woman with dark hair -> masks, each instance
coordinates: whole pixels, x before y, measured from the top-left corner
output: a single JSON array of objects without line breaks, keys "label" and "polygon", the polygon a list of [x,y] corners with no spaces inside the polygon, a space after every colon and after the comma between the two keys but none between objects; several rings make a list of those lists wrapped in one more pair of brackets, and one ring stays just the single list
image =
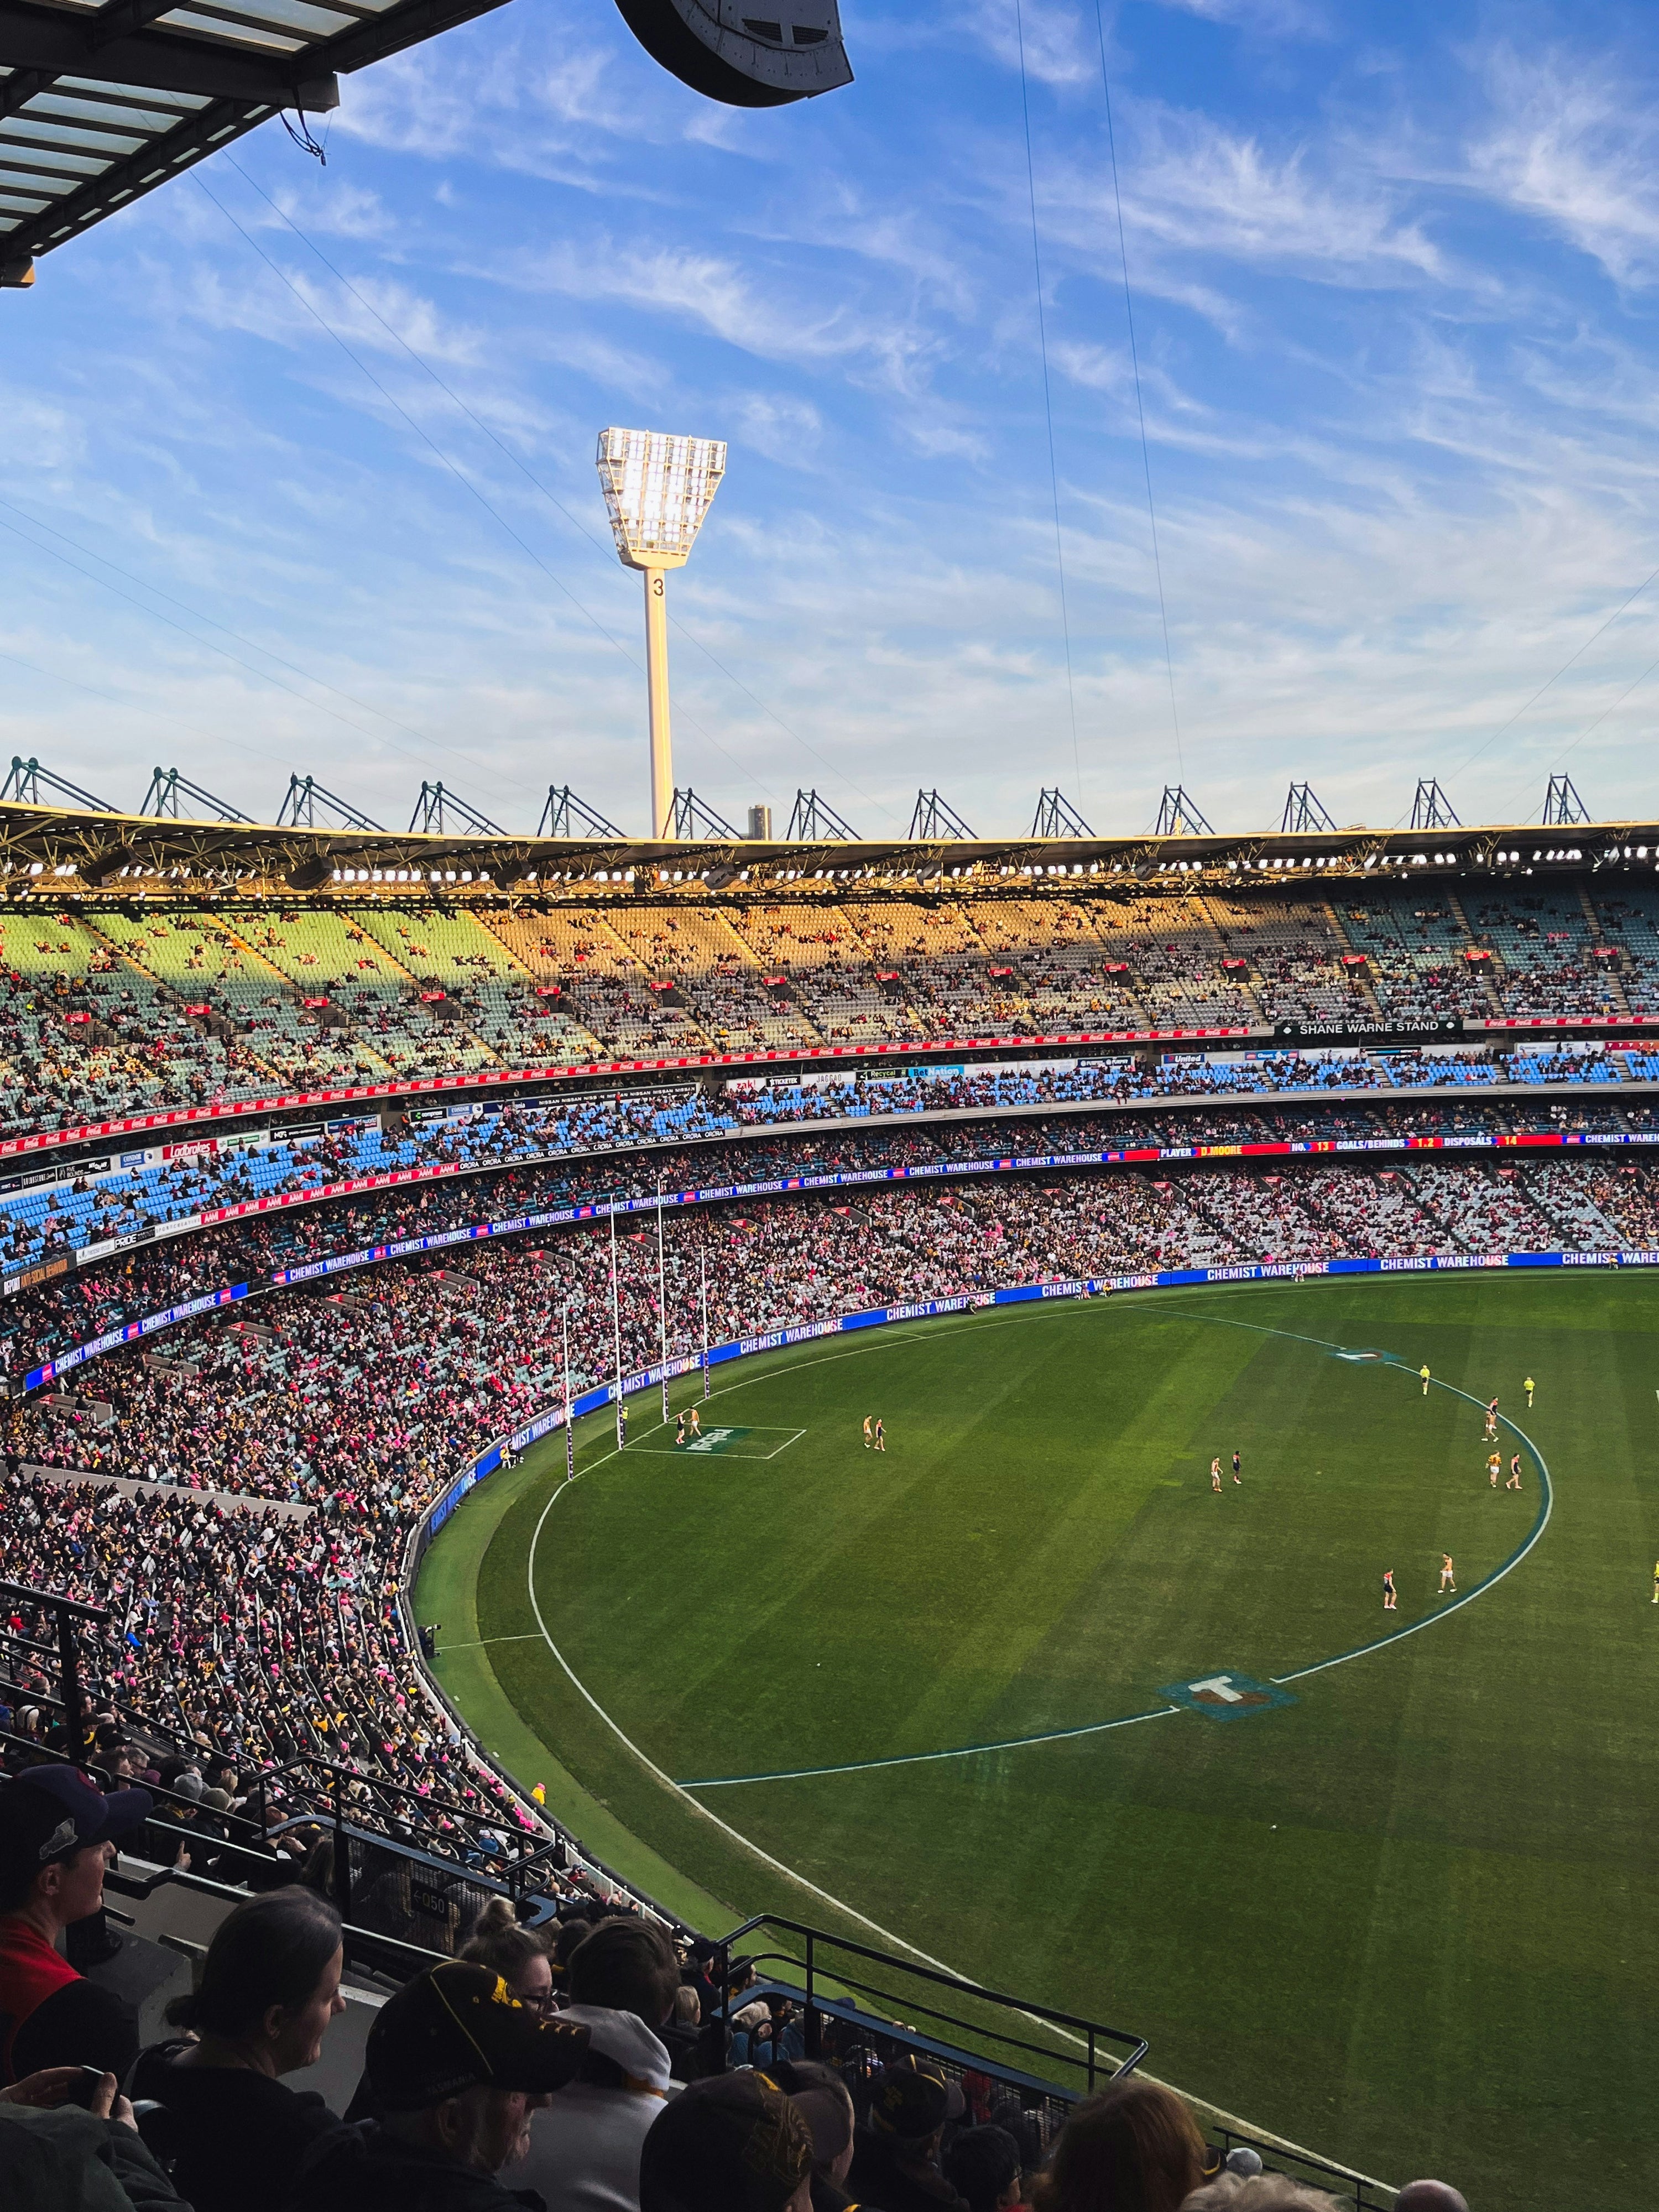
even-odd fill
[{"label": "woman with dark hair", "polygon": [[481,1917],[479,1928],[459,1954],[466,1961],[483,1965],[502,1978],[511,1995],[541,2014],[548,2014],[556,2008],[552,1966],[545,1945],[525,1928],[514,1923],[484,1923]]},{"label": "woman with dark hair", "polygon": [[251,1899],[233,1909],[211,1938],[197,1989],[168,2008],[168,2021],[192,2031],[192,2038],[153,2045],[140,2055],[130,2087],[134,2100],[155,2100],[167,2116],[160,2130],[179,2191],[198,2212],[276,2212],[289,2194],[301,2157],[319,2137],[342,2124],[318,2094],[289,2089],[279,2077],[315,2063],[329,2023],[343,2010],[341,1922],[336,1908],[309,1889],[290,1887]]},{"label": "woman with dark hair", "polygon": [[1187,2106],[1175,2093],[1156,2083],[1133,2077],[1097,2094],[1074,2108],[1059,2139],[1048,2167],[1032,2184],[1030,2201],[1035,2212],[1175,2212],[1206,2178],[1206,2144]]}]

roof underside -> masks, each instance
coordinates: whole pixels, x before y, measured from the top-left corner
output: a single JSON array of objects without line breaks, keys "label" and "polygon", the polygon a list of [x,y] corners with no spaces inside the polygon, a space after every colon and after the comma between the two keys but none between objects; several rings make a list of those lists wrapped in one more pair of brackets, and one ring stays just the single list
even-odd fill
[{"label": "roof underside", "polygon": [[1558,830],[1505,826],[1431,831],[1357,830],[1255,836],[795,843],[717,839],[691,842],[331,830],[169,818],[0,803],[0,890],[55,894],[282,890],[355,896],[430,891],[550,893],[588,884],[605,890],[791,891],[812,896],[887,887],[926,892],[991,887],[1012,877],[1058,888],[1285,887],[1413,872],[1515,876],[1585,867],[1659,869],[1659,823],[1625,822]]},{"label": "roof underside", "polygon": [[28,283],[33,261],[285,108],[322,113],[338,105],[337,77],[490,10],[498,0],[0,0],[0,284]]}]

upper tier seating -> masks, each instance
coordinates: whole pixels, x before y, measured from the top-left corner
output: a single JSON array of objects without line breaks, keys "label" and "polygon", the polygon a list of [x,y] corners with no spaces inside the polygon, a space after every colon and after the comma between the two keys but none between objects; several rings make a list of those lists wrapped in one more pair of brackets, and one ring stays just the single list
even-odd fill
[{"label": "upper tier seating", "polygon": [[170,1107],[501,1070],[969,1038],[1203,1029],[1342,1030],[1457,1019],[1659,1018],[1659,895],[1649,887],[1503,886],[1463,894],[1391,878],[1344,888],[1334,903],[1307,888],[1194,892],[811,898],[584,895],[544,908],[305,902],[207,910],[156,901],[73,912],[40,906],[0,912],[0,1134],[87,1123]]}]

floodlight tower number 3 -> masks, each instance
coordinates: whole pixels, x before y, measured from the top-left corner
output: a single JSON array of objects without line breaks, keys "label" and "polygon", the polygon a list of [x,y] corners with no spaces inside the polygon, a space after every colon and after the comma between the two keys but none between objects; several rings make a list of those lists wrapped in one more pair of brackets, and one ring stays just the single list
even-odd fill
[{"label": "floodlight tower number 3", "polygon": [[726,469],[726,442],[664,433],[611,428],[600,432],[596,460],[621,562],[644,574],[650,732],[652,836],[665,841],[673,835],[674,793],[667,662],[665,570],[684,565]]}]

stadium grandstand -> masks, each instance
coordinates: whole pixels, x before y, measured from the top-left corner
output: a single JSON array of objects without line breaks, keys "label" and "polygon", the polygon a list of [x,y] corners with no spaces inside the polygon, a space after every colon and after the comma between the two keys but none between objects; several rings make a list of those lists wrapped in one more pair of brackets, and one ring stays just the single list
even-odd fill
[{"label": "stadium grandstand", "polygon": [[[403,2086],[369,2032],[455,1960],[483,1959],[596,2013],[570,1947],[595,1923],[623,1921],[665,1976],[660,2065],[708,2086],[748,2066],[833,2066],[866,2138],[885,2098],[934,2099],[946,2138],[998,2126],[1040,2163],[1089,2094],[1160,2096],[1141,2038],[972,1984],[834,1915],[727,1926],[701,1924],[607,1862],[527,1774],[483,1746],[448,1694],[414,1594],[423,1553],[464,1496],[575,1425],[745,1358],[857,1325],[1146,1288],[1370,1273],[1659,1264],[1658,1094],[1659,828],[1577,827],[1568,847],[1521,830],[870,845],[548,840],[283,829],[15,804],[0,810],[0,1319],[6,1384],[2,1824],[69,1805],[68,1764],[147,1793],[100,1911],[70,1926],[69,1960],[108,1996],[107,2049],[125,2060],[262,1896],[310,1897],[343,1954],[347,2010],[313,2075],[343,2111],[359,2069],[393,2103]],[[1366,2212],[1394,2190],[1196,2099],[1194,2172],[1271,2166]],[[162,2097],[142,2124],[164,2165],[189,2165],[189,2130]]]}]

